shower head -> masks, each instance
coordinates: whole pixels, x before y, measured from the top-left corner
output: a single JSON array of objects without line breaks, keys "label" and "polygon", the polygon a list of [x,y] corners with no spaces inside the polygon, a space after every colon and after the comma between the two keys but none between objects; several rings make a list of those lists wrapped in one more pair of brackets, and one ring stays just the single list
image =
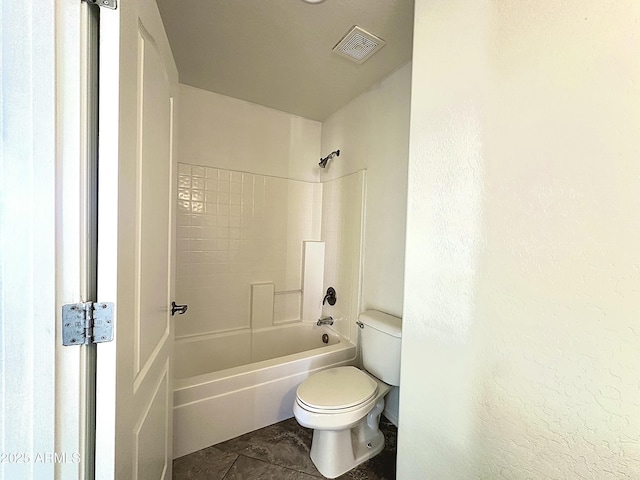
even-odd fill
[{"label": "shower head", "polygon": [[340,154],[340,150],[336,150],[327,156],[323,158],[320,159],[319,166],[322,168],[326,168],[327,162],[335,156],[339,156]]}]

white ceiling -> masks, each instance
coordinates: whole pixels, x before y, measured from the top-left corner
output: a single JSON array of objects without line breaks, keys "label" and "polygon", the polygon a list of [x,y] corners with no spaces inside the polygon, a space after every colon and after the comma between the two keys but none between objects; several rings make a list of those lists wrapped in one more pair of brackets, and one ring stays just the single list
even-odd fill
[{"label": "white ceiling", "polygon": [[[179,72],[182,83],[320,121],[326,118],[371,86],[411,60],[412,50],[413,0],[330,0],[314,5],[298,0],[157,0]],[[361,66],[332,52],[333,48],[355,24],[383,39],[387,44]]]}]

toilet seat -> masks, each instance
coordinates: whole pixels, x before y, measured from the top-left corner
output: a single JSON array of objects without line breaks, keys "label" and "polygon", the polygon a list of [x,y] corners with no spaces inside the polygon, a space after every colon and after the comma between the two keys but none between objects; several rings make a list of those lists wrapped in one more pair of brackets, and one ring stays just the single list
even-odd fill
[{"label": "toilet seat", "polygon": [[378,388],[378,382],[364,372],[352,366],[347,366],[328,369],[313,375],[303,382],[297,389],[297,401],[301,407],[311,412],[318,412],[337,413],[341,411],[350,411],[366,403],[376,395]]}]

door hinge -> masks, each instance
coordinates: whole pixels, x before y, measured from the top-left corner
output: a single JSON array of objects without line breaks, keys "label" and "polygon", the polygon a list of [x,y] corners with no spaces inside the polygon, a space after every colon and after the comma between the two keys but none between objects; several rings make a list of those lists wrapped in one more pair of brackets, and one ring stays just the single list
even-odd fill
[{"label": "door hinge", "polygon": [[117,6],[117,1],[115,0],[83,0],[90,4],[97,5],[101,7],[103,7],[116,10]]},{"label": "door hinge", "polygon": [[113,338],[113,325],[114,321],[113,316],[114,304],[106,302],[86,302],[82,303],[62,305],[62,329],[63,345],[67,346],[74,345],[87,345],[93,343],[111,342]]}]

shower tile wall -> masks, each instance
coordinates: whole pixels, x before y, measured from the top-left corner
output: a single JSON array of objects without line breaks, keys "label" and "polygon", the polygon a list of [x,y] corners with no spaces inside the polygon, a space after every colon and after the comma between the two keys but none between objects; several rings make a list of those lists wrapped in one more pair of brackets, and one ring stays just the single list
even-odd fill
[{"label": "shower tile wall", "polygon": [[363,205],[365,178],[365,171],[360,171],[353,174],[323,183],[322,210],[322,239],[325,243],[325,255],[324,290],[331,286],[336,289],[338,300],[334,306],[323,305],[323,315],[330,315],[336,320],[334,327],[337,331],[355,343],[356,339],[356,322],[360,309],[360,292],[362,237],[364,216]]},{"label": "shower tile wall", "polygon": [[178,163],[177,266],[176,297],[178,303],[188,303],[188,313],[176,319],[176,337],[225,331],[249,327],[252,283],[271,282],[275,285],[274,323],[282,323],[299,319],[301,306],[301,278],[302,242],[306,240],[320,240],[322,189],[320,184],[194,165]]}]

